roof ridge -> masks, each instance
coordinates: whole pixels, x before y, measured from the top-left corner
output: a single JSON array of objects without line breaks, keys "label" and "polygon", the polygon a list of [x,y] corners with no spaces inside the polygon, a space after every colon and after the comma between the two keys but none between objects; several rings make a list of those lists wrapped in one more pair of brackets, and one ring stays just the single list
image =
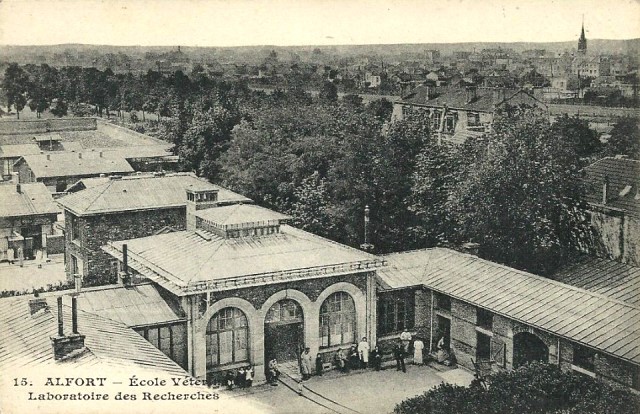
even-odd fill
[{"label": "roof ridge", "polygon": [[[101,185],[104,187],[93,199],[86,207],[84,210],[86,211],[84,212],[89,211],[89,210],[94,203],[104,194],[114,181],[113,180],[109,180],[109,181]],[[99,189],[99,185],[98,187],[94,187]]]},{"label": "roof ridge", "polygon": [[[541,281],[556,285],[576,291],[584,293],[594,297],[597,297],[626,306],[636,310],[640,311],[640,307],[611,297],[606,295],[591,291],[558,281],[538,275],[518,269],[499,263],[485,259],[466,253],[459,252],[448,248],[443,248],[455,254],[468,257],[474,260],[488,263],[491,265],[499,267],[516,273],[522,276],[529,277]],[[439,270],[445,271],[445,269],[438,267]]]}]

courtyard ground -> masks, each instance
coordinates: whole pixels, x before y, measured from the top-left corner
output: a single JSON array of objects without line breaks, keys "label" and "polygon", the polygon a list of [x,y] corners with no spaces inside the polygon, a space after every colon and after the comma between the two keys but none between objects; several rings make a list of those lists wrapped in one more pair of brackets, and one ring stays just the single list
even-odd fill
[{"label": "courtyard ground", "polygon": [[303,396],[299,395],[281,382],[277,387],[266,385],[255,387],[248,391],[243,390],[231,391],[236,397],[258,402],[263,407],[269,407],[273,413],[290,413],[319,414],[330,413],[375,414],[392,413],[396,404],[410,397],[419,395],[443,382],[467,386],[474,377],[470,372],[460,368],[444,371],[438,371],[428,366],[418,366],[408,365],[406,373],[390,368],[377,372],[372,370],[354,371],[350,374],[343,374],[333,370],[321,377],[315,376],[304,383]]},{"label": "courtyard ground", "polygon": [[34,289],[42,287],[46,288],[50,285],[57,285],[66,281],[64,258],[63,254],[49,255],[50,262],[44,263],[40,269],[36,260],[26,260],[23,264],[21,268],[17,261],[12,264],[5,262],[0,263],[0,291],[13,291],[29,293]]}]

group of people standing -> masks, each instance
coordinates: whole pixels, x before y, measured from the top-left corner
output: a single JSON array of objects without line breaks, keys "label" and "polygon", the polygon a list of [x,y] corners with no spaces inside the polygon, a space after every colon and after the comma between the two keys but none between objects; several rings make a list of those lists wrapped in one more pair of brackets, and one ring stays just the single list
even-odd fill
[{"label": "group of people standing", "polygon": [[237,372],[232,371],[234,370],[227,371],[225,378],[225,383],[228,390],[232,390],[236,386],[242,388],[246,388],[251,387],[253,382],[254,376],[254,368],[250,365],[248,366],[239,368]]}]

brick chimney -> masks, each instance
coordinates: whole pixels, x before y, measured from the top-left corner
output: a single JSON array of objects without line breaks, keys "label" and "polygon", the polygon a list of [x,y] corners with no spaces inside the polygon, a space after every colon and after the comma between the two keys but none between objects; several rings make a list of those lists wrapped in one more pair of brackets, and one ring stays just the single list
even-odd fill
[{"label": "brick chimney", "polygon": [[474,255],[477,256],[479,251],[480,245],[479,243],[469,242],[465,243],[461,246],[462,251],[468,254]]},{"label": "brick chimney", "polygon": [[30,315],[33,315],[41,310],[48,311],[48,306],[47,302],[45,298],[37,297],[37,291],[34,295],[34,298],[30,299],[29,302]]},{"label": "brick chimney", "polygon": [[77,308],[77,297],[72,295],[72,333],[68,335],[64,335],[63,308],[61,296],[57,298],[58,320],[58,335],[51,338],[55,360],[59,360],[68,357],[75,351],[82,350],[85,346],[84,342],[85,336],[78,333]]}]

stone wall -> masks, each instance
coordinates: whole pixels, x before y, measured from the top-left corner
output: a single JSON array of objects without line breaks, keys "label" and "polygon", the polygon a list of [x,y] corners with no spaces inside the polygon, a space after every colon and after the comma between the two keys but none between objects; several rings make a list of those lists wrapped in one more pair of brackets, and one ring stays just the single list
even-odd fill
[{"label": "stone wall", "polygon": [[601,211],[591,211],[591,222],[596,231],[601,243],[602,254],[613,259],[618,260],[636,266],[640,266],[640,219],[621,212]]},{"label": "stone wall", "polygon": [[24,120],[17,120],[5,121],[0,123],[0,135],[33,134],[42,134],[66,131],[78,131],[95,130],[97,127],[97,122],[95,118],[62,118],[58,119]]},{"label": "stone wall", "polygon": [[[78,240],[71,241],[71,219],[69,211],[65,211],[66,238],[65,243],[67,250],[67,266],[71,263],[69,255],[73,254],[82,259],[83,263],[84,286],[94,286],[115,283],[117,280],[115,263],[116,259],[104,252],[101,247],[111,241],[124,240],[149,236],[168,226],[180,230],[184,230],[186,225],[186,207],[179,207],[168,209],[148,211],[128,212],[95,216],[78,217],[80,232]],[[70,271],[67,267],[67,274],[70,275]]]}]

